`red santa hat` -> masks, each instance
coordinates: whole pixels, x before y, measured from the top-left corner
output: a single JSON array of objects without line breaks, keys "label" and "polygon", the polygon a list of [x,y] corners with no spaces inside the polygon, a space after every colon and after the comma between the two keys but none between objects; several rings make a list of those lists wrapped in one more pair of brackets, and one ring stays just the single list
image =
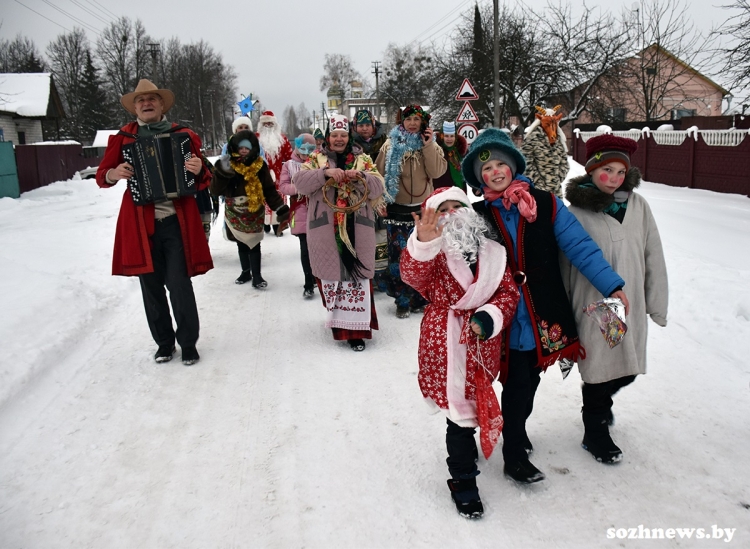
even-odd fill
[{"label": "red santa hat", "polygon": [[450,187],[444,187],[436,189],[421,205],[423,211],[429,208],[437,210],[444,202],[451,200],[459,202],[468,208],[470,201],[467,195],[461,188],[454,186]]},{"label": "red santa hat", "polygon": [[273,112],[269,110],[262,112],[259,121],[259,126],[269,122],[275,125],[279,125],[277,119]]}]

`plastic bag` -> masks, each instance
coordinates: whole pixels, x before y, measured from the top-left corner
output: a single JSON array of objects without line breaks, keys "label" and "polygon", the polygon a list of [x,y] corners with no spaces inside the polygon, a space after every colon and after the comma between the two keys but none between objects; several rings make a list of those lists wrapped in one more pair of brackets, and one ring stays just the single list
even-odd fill
[{"label": "plastic bag", "polygon": [[621,300],[617,298],[606,298],[584,307],[583,311],[597,323],[602,334],[610,348],[617,346],[622,340],[627,331],[627,327],[625,321],[625,307]]}]

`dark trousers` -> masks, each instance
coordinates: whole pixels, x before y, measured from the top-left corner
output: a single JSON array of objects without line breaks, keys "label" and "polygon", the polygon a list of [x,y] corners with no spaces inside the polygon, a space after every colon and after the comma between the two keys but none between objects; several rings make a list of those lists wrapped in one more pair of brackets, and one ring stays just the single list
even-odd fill
[{"label": "dark trousers", "polygon": [[524,443],[527,439],[526,428],[526,421],[533,411],[533,403],[536,391],[540,382],[541,371],[537,366],[536,351],[519,351],[511,349],[509,358],[508,375],[502,391],[501,404],[504,422],[503,431],[503,456],[506,464],[512,464],[527,459],[527,454],[524,448]]},{"label": "dark trousers", "polygon": [[474,435],[476,430],[475,428],[465,427],[461,427],[447,418],[446,445],[449,457],[446,460],[451,478],[458,479],[474,478],[477,474],[476,460],[478,459],[478,451]]},{"label": "dark trousers", "polygon": [[631,375],[601,383],[595,384],[584,383],[582,387],[583,410],[586,414],[597,415],[605,415],[609,416],[613,405],[612,396],[617,393],[620,389],[634,382],[636,375]]},{"label": "dark trousers", "polygon": [[312,272],[309,256],[306,234],[303,233],[298,235],[300,247],[300,258],[305,278],[304,289],[311,290],[316,286],[315,278]]},{"label": "dark trousers", "polygon": [[[147,320],[153,338],[157,345],[173,345],[176,340],[182,348],[194,346],[199,338],[199,318],[191,280],[187,273],[185,254],[177,215],[172,215],[160,221],[155,221],[155,231],[151,239],[151,249],[154,272],[139,276]],[[169,293],[169,297],[177,326],[175,333],[166,294],[165,286]]]}]

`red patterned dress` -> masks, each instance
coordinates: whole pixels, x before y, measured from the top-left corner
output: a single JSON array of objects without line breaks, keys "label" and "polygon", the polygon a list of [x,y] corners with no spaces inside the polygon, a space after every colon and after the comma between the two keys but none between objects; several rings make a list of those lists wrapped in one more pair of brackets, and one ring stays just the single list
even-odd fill
[{"label": "red patterned dress", "polygon": [[[475,276],[465,260],[448,256],[441,250],[442,239],[425,242],[418,242],[415,231],[410,237],[401,257],[400,267],[402,279],[429,301],[421,325],[418,355],[419,367],[418,381],[423,395],[429,404],[443,410],[450,420],[462,427],[480,427],[480,441],[485,458],[490,456],[500,436],[502,428],[502,414],[492,383],[499,373],[502,344],[502,331],[511,323],[520,296],[507,268],[505,248],[493,241],[487,240],[479,253]],[[486,311],[493,320],[493,331],[483,340],[478,339],[470,327],[470,319],[478,311]]]}]

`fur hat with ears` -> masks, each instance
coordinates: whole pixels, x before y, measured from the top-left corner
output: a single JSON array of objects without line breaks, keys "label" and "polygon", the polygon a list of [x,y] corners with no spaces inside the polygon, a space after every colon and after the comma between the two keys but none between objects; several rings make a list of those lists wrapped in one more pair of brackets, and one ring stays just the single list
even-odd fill
[{"label": "fur hat with ears", "polygon": [[160,89],[148,79],[141,79],[133,92],[123,95],[120,100],[123,107],[133,115],[137,114],[135,110],[134,104],[136,96],[152,93],[160,96],[164,105],[163,113],[168,112],[174,104],[175,98],[174,94],[171,90],[165,89]]},{"label": "fur hat with ears", "polygon": [[459,202],[467,207],[470,205],[470,201],[466,193],[461,188],[454,186],[450,187],[443,187],[436,189],[421,205],[423,211],[429,208],[437,210],[444,202],[453,200]]},{"label": "fur hat with ears", "polygon": [[233,134],[237,132],[237,127],[244,124],[248,126],[250,131],[253,131],[253,126],[252,122],[250,118],[245,116],[241,116],[236,119],[232,122],[232,132]]},{"label": "fur hat with ears", "polygon": [[263,111],[260,117],[258,122],[259,126],[263,126],[266,123],[272,123],[278,126],[278,121],[275,115],[272,111]]},{"label": "fur hat with ears", "polygon": [[[257,137],[253,131],[245,130],[241,130],[233,135],[229,140],[227,147],[228,153],[233,157],[239,154],[240,143],[247,141],[250,145],[250,152],[243,160],[244,164],[249,165],[256,159],[258,158],[260,151],[260,146]],[[243,144],[242,146],[247,146],[247,144]]]}]

